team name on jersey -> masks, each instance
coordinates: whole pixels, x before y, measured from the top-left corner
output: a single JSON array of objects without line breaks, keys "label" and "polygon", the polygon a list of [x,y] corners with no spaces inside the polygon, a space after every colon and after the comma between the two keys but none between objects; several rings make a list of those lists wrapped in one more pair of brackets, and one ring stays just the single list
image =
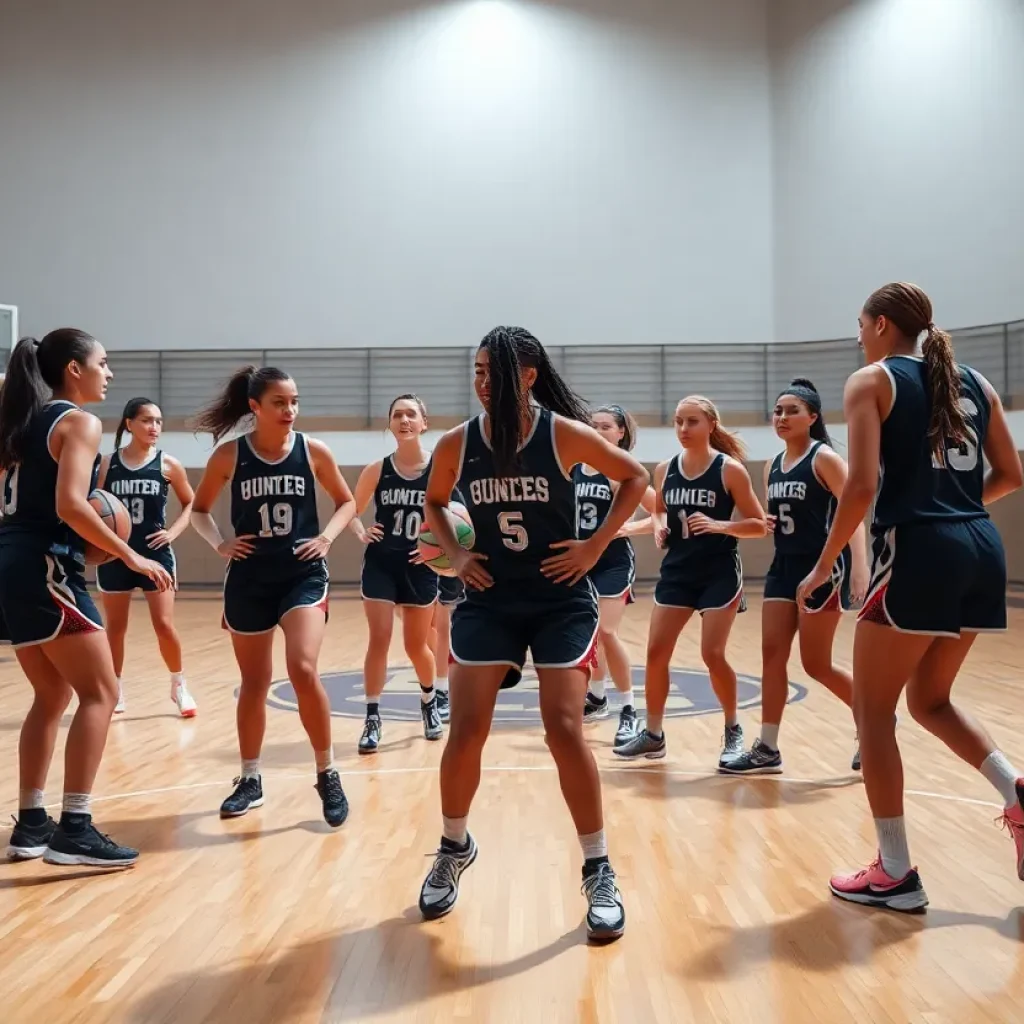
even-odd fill
[{"label": "team name on jersey", "polygon": [[716,491],[700,488],[673,488],[664,492],[664,500],[666,504],[696,507],[714,508],[716,504]]},{"label": "team name on jersey", "polygon": [[795,500],[803,500],[806,496],[806,483],[802,481],[777,481],[769,485],[768,492],[768,500],[790,499]]},{"label": "team name on jersey", "polygon": [[475,505],[514,502],[549,502],[549,480],[543,476],[521,476],[519,477],[489,478],[474,480],[470,483],[470,492],[471,502]]},{"label": "team name on jersey", "polygon": [[122,479],[108,482],[107,488],[116,495],[123,496],[146,495],[160,496],[161,492],[161,483],[155,480],[147,479]]},{"label": "team name on jersey", "polygon": [[306,483],[304,477],[289,475],[278,475],[276,476],[262,476],[249,479],[245,479],[240,482],[240,491],[243,500],[257,499],[265,497],[278,496],[305,496],[306,490]]},{"label": "team name on jersey", "polygon": [[421,489],[415,489],[402,487],[384,490],[379,493],[379,504],[384,505],[425,506],[425,491]]},{"label": "team name on jersey", "polygon": [[590,498],[607,500],[611,500],[612,496],[610,487],[606,484],[595,482],[579,482],[576,486],[576,494],[578,498]]}]

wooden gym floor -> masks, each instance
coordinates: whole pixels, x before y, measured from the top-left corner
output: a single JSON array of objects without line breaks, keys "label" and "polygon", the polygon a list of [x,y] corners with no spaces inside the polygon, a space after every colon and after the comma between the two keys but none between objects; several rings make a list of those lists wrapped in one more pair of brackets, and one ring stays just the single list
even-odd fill
[{"label": "wooden gym floor", "polygon": [[[862,786],[848,769],[854,732],[844,708],[813,684],[795,687],[782,732],[786,776],[744,780],[714,775],[722,719],[702,712],[710,699],[692,626],[677,649],[678,674],[667,761],[619,765],[611,757],[612,718],[590,729],[604,784],[607,829],[628,915],[627,935],[609,948],[587,948],[583,929],[579,850],[540,731],[534,682],[504,696],[470,823],[482,853],[463,881],[460,903],[447,920],[424,925],[416,913],[417,894],[439,836],[437,766],[443,745],[422,740],[414,680],[400,669],[385,695],[385,744],[373,760],[355,755],[362,711],[359,673],[366,634],[358,599],[336,595],[321,664],[336,713],[334,736],[352,811],[346,826],[334,833],[321,820],[308,746],[285,685],[275,690],[263,763],[266,805],[244,818],[222,823],[217,812],[237,770],[234,718],[235,667],[213,595],[182,595],[178,610],[189,678],[201,710],[191,723],[177,719],[141,600],[134,608],[127,669],[128,714],[112,724],[95,810],[99,827],[144,851],[134,870],[111,874],[32,863],[0,865],[0,984],[5,1022],[535,1021],[920,1022],[1024,1022],[1024,885],[1015,878],[1011,840],[992,824],[999,810],[990,787],[904,716],[900,733],[907,764],[911,845],[932,901],[927,916],[907,917],[841,904],[828,895],[827,878],[834,868],[861,865],[873,852],[873,833]],[[965,670],[957,695],[983,718],[1012,758],[1024,763],[1021,610],[1013,608],[1010,633],[981,639]],[[0,656],[0,807],[16,809],[16,738],[30,694],[9,651]],[[756,595],[735,630],[731,649],[749,708],[741,714],[749,739],[756,735],[760,603]],[[623,633],[641,665],[650,603],[646,596],[628,611]],[[845,622],[836,645],[841,661],[848,658],[853,623]],[[59,802],[61,770],[58,754],[48,794]],[[405,662],[396,643],[391,662]],[[794,662],[793,681],[807,681]]]}]

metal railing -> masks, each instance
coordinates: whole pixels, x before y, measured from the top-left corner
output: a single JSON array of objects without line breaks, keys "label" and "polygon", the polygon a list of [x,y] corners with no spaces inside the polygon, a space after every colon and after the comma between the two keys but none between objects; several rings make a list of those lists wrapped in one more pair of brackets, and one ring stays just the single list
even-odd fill
[{"label": "metal railing", "polygon": [[[116,418],[129,398],[142,394],[158,402],[167,418],[190,417],[236,368],[247,362],[282,366],[298,381],[304,416],[337,417],[353,428],[381,421],[393,396],[411,390],[421,396],[434,417],[464,418],[476,410],[472,387],[473,348],[410,348],[153,351],[110,351],[110,364],[116,373],[107,399],[98,411],[105,418]],[[827,341],[753,344],[700,344],[549,347],[553,362],[579,392],[594,403],[616,401],[647,422],[667,422],[680,396],[698,392],[712,398],[727,418],[767,422],[776,395],[794,376],[808,377],[818,386],[826,410],[841,409],[844,382],[863,360],[853,338]],[[991,381],[1009,407],[1024,397],[1024,320],[953,331],[958,359],[975,367]]]}]

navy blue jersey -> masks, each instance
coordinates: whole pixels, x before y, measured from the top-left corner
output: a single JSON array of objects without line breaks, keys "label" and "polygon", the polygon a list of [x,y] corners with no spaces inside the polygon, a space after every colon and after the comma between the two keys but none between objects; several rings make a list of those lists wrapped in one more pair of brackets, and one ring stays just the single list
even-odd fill
[{"label": "navy blue jersey", "polygon": [[[605,475],[600,473],[587,473],[582,465],[576,465],[573,472],[578,511],[578,535],[580,539],[589,539],[606,519],[615,495],[611,483]],[[607,564],[627,562],[631,559],[631,544],[629,538],[615,538],[609,543],[594,570]]]},{"label": "navy blue jersey", "polygon": [[305,435],[294,431],[291,447],[286,455],[273,462],[264,459],[253,450],[247,434],[238,439],[236,463],[231,483],[231,522],[236,535],[253,535],[255,550],[244,562],[263,557],[290,555],[300,542],[317,537],[320,531],[315,492],[315,478]]},{"label": "navy blue jersey", "polygon": [[721,453],[716,453],[707,467],[698,477],[688,478],[682,468],[683,452],[668,464],[662,488],[662,498],[667,511],[667,524],[669,532],[663,566],[687,566],[713,556],[736,551],[738,542],[735,537],[725,534],[691,534],[686,521],[689,515],[700,512],[711,519],[727,521],[733,517],[734,501],[724,484],[723,471],[726,457]]},{"label": "navy blue jersey", "polygon": [[[0,532],[7,535],[21,535],[46,547],[48,551],[60,555],[70,555],[84,566],[84,541],[59,519],[56,509],[56,489],[58,464],[49,447],[49,440],[55,426],[67,415],[80,409],[70,401],[56,400],[47,403],[31,422],[26,440],[22,462],[8,470],[4,478],[3,517],[0,521]],[[90,481],[89,491],[95,488],[101,459],[97,454]]]},{"label": "navy blue jersey", "polygon": [[111,457],[103,488],[120,498],[130,513],[132,525],[129,546],[137,552],[146,553],[150,551],[147,537],[166,527],[166,513],[169,484],[164,474],[162,452],[158,450],[145,464],[133,469],[124,463],[121,452],[114,453]]},{"label": "navy blue jersey", "polygon": [[430,469],[429,462],[418,475],[411,477],[404,476],[394,464],[392,455],[382,459],[380,476],[373,495],[375,506],[375,522],[380,524],[383,530],[383,536],[374,546],[385,551],[409,554],[416,545],[423,519],[426,490]]},{"label": "navy blue jersey", "polygon": [[788,470],[784,469],[786,452],[779,453],[772,461],[768,476],[767,497],[767,514],[777,517],[774,533],[774,546],[777,553],[787,555],[795,554],[817,556],[823,549],[836,505],[836,499],[828,488],[818,477],[814,468],[815,459],[823,443],[817,440]]},{"label": "navy blue jersey", "polygon": [[[577,512],[574,482],[559,461],[554,437],[555,417],[546,409],[536,409],[533,428],[520,449],[518,471],[515,476],[497,477],[490,445],[483,433],[483,414],[463,424],[463,442],[460,474],[457,482],[476,532],[475,550],[487,556],[485,567],[495,580],[495,585],[483,593],[486,599],[499,600],[512,587],[523,584],[543,588],[565,586],[551,583],[541,573],[540,562],[559,551],[550,549],[553,542],[577,538]],[[476,600],[482,593],[473,591],[471,597]]]},{"label": "navy blue jersey", "polygon": [[897,356],[888,358],[880,363],[889,375],[893,391],[893,402],[889,415],[882,424],[880,449],[881,479],[875,507],[873,528],[880,531],[901,524],[933,520],[961,521],[989,516],[982,501],[985,468],[981,452],[990,417],[990,403],[976,373],[968,367],[960,365],[961,403],[972,436],[964,446],[947,450],[945,460],[935,459],[927,434],[931,413],[931,401],[924,361],[918,357]]}]

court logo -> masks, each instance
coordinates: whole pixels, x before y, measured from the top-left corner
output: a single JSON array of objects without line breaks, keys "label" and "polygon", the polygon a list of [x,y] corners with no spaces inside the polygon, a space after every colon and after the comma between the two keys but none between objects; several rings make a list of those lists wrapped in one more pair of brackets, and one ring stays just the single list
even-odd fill
[{"label": "court logo", "polygon": [[[669,717],[686,717],[721,713],[707,671],[673,668],[670,674],[670,690],[665,715]],[[532,665],[527,665],[521,683],[516,688],[499,692],[494,717],[495,724],[516,725],[537,725],[540,721],[538,680]],[[381,717],[386,720],[416,722],[420,720],[420,690],[412,667],[401,667],[391,672],[381,702]],[[321,678],[334,716],[361,719],[365,716],[365,696],[362,673],[358,670],[323,674]],[[741,674],[738,678],[738,703],[740,708],[757,707],[761,700],[761,683],[758,678]],[[268,698],[269,707],[285,710],[297,710],[297,700],[291,684],[285,680],[273,683]],[[643,686],[644,670],[636,666],[632,669],[635,703],[641,715],[645,707]],[[790,681],[788,704],[802,700],[808,695],[806,688]],[[605,692],[613,695],[613,685],[608,681]],[[619,706],[612,695],[613,708]]]}]

